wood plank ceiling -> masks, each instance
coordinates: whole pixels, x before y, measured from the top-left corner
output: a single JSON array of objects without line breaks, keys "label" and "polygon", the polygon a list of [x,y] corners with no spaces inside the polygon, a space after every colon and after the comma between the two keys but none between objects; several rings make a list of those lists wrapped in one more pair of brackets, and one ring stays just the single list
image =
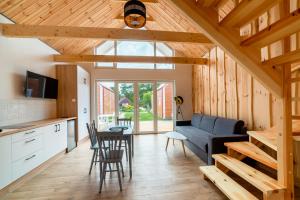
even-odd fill
[{"label": "wood plank ceiling", "polygon": [[[123,12],[123,8],[124,2],[118,2],[111,0],[2,0],[0,3],[0,13],[7,17],[18,24],[37,25],[75,26],[86,27],[124,28],[125,26],[122,20],[117,19]],[[176,10],[164,0],[159,0],[158,3],[152,3],[146,4],[148,13],[155,21],[147,23],[146,28],[150,30],[162,30],[188,32],[199,32],[188,19],[183,16],[180,16]],[[102,40],[88,39],[43,39],[44,42],[62,54],[83,54],[92,52],[95,47],[103,42]],[[176,50],[176,55],[181,56],[198,57],[204,55],[213,46],[211,45],[175,43],[167,43]]]}]

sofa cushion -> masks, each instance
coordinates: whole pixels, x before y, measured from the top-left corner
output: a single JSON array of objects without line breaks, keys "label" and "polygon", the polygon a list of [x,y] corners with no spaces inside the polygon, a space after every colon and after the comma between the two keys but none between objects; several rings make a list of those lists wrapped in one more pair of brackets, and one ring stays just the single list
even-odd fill
[{"label": "sofa cushion", "polygon": [[202,118],[202,120],[201,120],[199,128],[210,133],[214,132],[213,131],[214,126],[215,122],[215,121],[217,118],[218,117],[209,116],[205,116],[205,114]]},{"label": "sofa cushion", "polygon": [[217,118],[215,122],[215,125],[213,130],[213,134],[218,135],[225,135],[240,134],[242,133],[242,129],[244,125],[244,123],[243,121],[239,121],[232,119],[221,118]]},{"label": "sofa cushion", "polygon": [[188,141],[192,143],[196,146],[203,150],[203,151],[208,152],[208,145],[209,135],[211,135],[211,134],[203,130],[196,128],[192,126],[184,126],[182,127],[176,127],[176,131],[180,133],[186,137],[187,137]]},{"label": "sofa cushion", "polygon": [[191,122],[191,125],[197,128],[200,128],[200,124],[202,117],[202,115],[200,114],[193,114]]}]

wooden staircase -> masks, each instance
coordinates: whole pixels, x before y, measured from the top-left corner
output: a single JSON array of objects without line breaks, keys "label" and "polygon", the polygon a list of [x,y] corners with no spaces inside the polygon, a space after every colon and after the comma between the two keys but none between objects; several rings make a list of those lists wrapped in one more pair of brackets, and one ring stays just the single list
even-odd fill
[{"label": "wooden staircase", "polygon": [[277,170],[277,160],[275,159],[260,147],[265,146],[276,152],[277,152],[277,137],[276,132],[271,129],[266,131],[248,131],[249,138],[249,142],[236,142],[224,143],[228,150],[227,154],[214,154],[213,157],[215,161],[215,165],[209,166],[201,166],[200,169],[204,176],[206,178],[210,180],[230,199],[236,200],[251,199],[261,199],[254,195],[241,184],[227,175],[230,171],[262,192],[262,200],[279,200],[284,199],[285,188],[279,184],[277,180],[259,170],[254,168],[243,162],[243,159],[247,157],[252,159],[274,170]]}]

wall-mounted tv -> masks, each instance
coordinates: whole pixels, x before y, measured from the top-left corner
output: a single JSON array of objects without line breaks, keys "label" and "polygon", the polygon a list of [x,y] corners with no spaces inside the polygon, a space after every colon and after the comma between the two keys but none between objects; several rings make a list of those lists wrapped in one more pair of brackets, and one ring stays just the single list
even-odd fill
[{"label": "wall-mounted tv", "polygon": [[27,72],[25,87],[25,97],[42,98],[53,99],[57,99],[58,91],[58,80],[45,76],[28,71]]}]

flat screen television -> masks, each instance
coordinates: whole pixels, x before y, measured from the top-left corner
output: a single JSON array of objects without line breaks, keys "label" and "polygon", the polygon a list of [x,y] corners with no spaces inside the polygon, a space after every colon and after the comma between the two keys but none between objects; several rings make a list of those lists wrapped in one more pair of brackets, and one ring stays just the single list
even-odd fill
[{"label": "flat screen television", "polygon": [[42,98],[53,99],[57,99],[58,91],[58,80],[45,76],[28,71],[27,72],[25,87],[25,97]]}]

